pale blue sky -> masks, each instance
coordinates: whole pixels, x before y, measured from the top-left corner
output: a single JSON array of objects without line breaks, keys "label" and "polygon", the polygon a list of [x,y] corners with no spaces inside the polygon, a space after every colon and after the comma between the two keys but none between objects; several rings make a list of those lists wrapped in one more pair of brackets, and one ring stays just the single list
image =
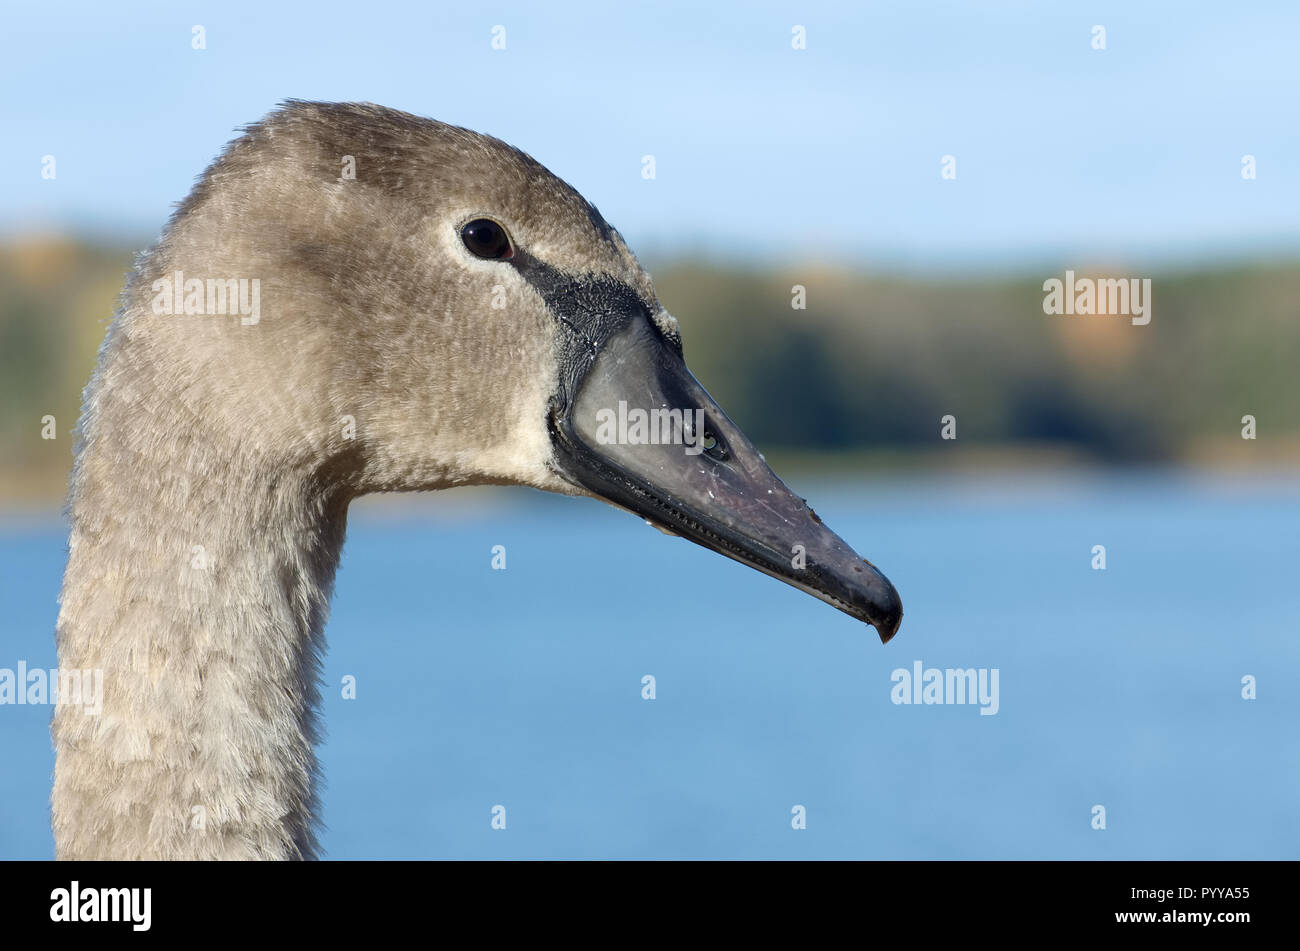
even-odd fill
[{"label": "pale blue sky", "polygon": [[[0,42],[0,234],[57,228],[148,241],[236,127],[257,118],[285,97],[374,101],[489,132],[525,149],[587,195],[645,258],[702,251],[739,260],[821,260],[917,268],[1008,267],[1119,259],[1132,263],[1300,253],[1300,10],[1295,3],[1140,3],[1128,2],[619,4],[367,2],[171,2],[154,3],[48,2],[9,5]],[[940,180],[940,157],[956,155],[958,180]],[[1244,153],[1258,157],[1258,180],[1241,180]],[[807,27],[808,49],[789,48],[793,24]],[[1089,45],[1094,23],[1108,28],[1104,53]],[[491,50],[491,27],[506,26],[507,50]],[[191,25],[206,27],[207,49],[191,50]],[[657,180],[642,180],[640,158],[656,156]],[[54,182],[39,177],[44,154],[58,159]]]}]

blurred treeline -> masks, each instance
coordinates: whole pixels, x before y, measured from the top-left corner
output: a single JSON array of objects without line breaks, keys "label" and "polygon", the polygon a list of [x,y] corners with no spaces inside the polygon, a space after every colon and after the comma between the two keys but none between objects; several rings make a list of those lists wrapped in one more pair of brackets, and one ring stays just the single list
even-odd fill
[{"label": "blurred treeline", "polygon": [[[827,453],[905,462],[990,453],[1061,452],[1116,463],[1216,458],[1295,459],[1300,434],[1300,263],[1139,274],[1113,266],[1091,274],[1152,277],[1152,323],[1134,327],[1126,317],[1050,317],[1042,312],[1042,282],[1065,271],[988,279],[891,277],[809,266],[775,270],[700,263],[667,263],[652,268],[661,301],[680,319],[691,369],[762,450],[798,456]],[[80,395],[137,248],[94,245],[56,238],[33,238],[0,244],[0,496],[56,501],[64,492]],[[1260,439],[1246,444],[1240,437],[1242,415],[1257,417]],[[957,441],[940,440],[941,416],[957,417]],[[55,416],[57,439],[41,439],[42,417]],[[793,285],[806,288],[806,309],[791,308]]]},{"label": "blurred treeline", "polygon": [[[1043,313],[1043,280],[1064,277],[1064,270],[1022,277],[921,279],[799,268],[764,273],[687,265],[655,270],[659,298],[681,321],[691,367],[725,409],[761,447],[844,450],[893,449],[913,455],[972,448],[1065,449],[1108,463],[1159,462],[1242,454],[1241,417],[1253,414],[1271,458],[1294,456],[1300,436],[1300,262],[1275,265],[1139,275],[1117,266],[1077,275],[1152,277],[1153,318],[1148,326],[1134,326],[1128,317],[1050,316]],[[946,445],[940,437],[942,416],[957,418],[957,441]],[[793,285],[806,287],[806,310],[791,309]]]}]

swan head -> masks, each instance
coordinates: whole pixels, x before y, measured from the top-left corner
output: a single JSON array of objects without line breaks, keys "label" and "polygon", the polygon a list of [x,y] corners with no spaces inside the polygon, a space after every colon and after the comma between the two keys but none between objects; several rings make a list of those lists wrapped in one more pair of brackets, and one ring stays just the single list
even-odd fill
[{"label": "swan head", "polygon": [[619,235],[581,195],[524,153],[488,136],[372,105],[292,102],[245,131],[209,169],[140,270],[156,295],[179,290],[192,280],[258,280],[257,312],[236,319],[176,313],[168,332],[147,334],[174,366],[191,367],[199,337],[203,364],[187,377],[192,400],[229,399],[232,387],[261,408],[259,443],[282,455],[281,466],[309,464],[352,494],[478,483],[516,484],[595,497],[629,510],[652,524],[787,582],[876,627],[886,642],[901,624],[902,604],[888,579],[827,527],[768,467],[761,454],[687,370],[677,323],[658,302],[649,277]]}]

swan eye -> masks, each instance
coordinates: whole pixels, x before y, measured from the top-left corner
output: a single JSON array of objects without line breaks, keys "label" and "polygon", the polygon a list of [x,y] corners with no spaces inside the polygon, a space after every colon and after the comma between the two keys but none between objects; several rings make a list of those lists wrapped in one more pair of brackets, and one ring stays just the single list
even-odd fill
[{"label": "swan eye", "polygon": [[488,259],[507,259],[513,256],[513,249],[508,235],[501,225],[489,219],[481,218],[469,222],[461,230],[462,241],[470,252],[478,257]]}]

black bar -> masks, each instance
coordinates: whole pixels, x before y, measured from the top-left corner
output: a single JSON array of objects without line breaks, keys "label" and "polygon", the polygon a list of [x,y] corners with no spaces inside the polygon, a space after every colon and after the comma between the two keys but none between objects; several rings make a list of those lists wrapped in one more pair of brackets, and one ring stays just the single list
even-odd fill
[{"label": "black bar", "polygon": [[[533,928],[537,940],[604,924],[620,930],[603,932],[620,943],[670,939],[701,918],[736,935],[790,925],[797,929],[847,925],[852,940],[872,940],[900,927],[922,942],[943,935],[976,939],[1005,935],[1167,936],[1179,941],[1200,934],[1224,941],[1289,924],[1293,909],[1282,910],[1295,876],[1295,864],[1279,862],[501,862],[329,862],[302,864],[100,863],[0,863],[0,916],[7,938],[23,934],[140,937],[315,937],[334,939],[349,934],[402,936],[414,927],[421,940],[434,940],[454,924],[471,926],[479,938],[497,936],[504,927]],[[68,916],[74,880],[85,912],[100,908],[102,889],[149,889],[148,930],[143,929],[143,892],[110,894],[104,908],[119,902],[121,922],[52,921],[52,914]]]}]

